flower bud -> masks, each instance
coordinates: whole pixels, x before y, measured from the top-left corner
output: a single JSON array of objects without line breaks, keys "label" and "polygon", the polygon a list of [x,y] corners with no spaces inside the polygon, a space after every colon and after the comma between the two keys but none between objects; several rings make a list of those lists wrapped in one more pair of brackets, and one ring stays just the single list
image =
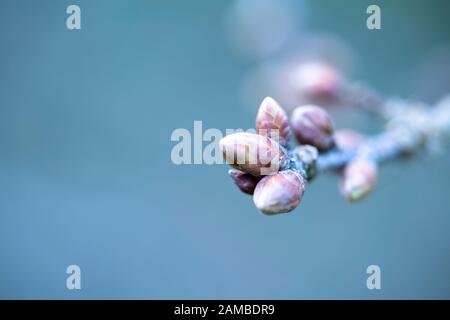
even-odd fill
[{"label": "flower bud", "polygon": [[239,170],[250,174],[254,176],[259,176],[272,174],[284,168],[289,163],[289,159],[285,152],[278,143],[267,137],[256,134],[241,132],[228,135],[221,139],[219,144],[225,160],[229,164],[233,167]]},{"label": "flower bud", "polygon": [[334,128],[333,122],[327,112],[322,108],[312,105],[307,105],[305,106],[297,107],[293,112],[291,118],[291,124],[297,139],[301,144],[309,144],[317,147],[320,151],[324,151],[328,150],[334,146],[333,132]]},{"label": "flower bud", "polygon": [[228,172],[229,176],[230,176],[241,191],[247,194],[253,195],[255,189],[257,184],[260,180],[260,178],[244,172],[240,171],[236,169],[230,169]]},{"label": "flower bud", "polygon": [[370,193],[375,187],[377,180],[377,164],[369,160],[360,159],[350,162],[344,169],[341,177],[340,188],[342,194],[348,201],[353,202],[359,201]]},{"label": "flower bud", "polygon": [[274,175],[264,177],[257,185],[253,197],[254,202],[257,208],[265,214],[270,215],[289,212],[295,208],[300,202],[304,192],[304,187],[305,185],[303,177],[297,172],[290,170],[282,171]]},{"label": "flower bud", "polygon": [[287,146],[290,135],[290,128],[287,115],[285,111],[282,108],[275,100],[270,97],[266,97],[261,104],[256,118],[256,127],[261,135],[266,135],[272,139],[276,141],[281,145],[285,147]]},{"label": "flower bud", "polygon": [[336,99],[340,90],[343,85],[343,78],[337,70],[331,66],[321,63],[306,63],[298,66],[291,71],[290,79],[289,79],[292,86],[303,103],[329,103]]},{"label": "flower bud", "polygon": [[302,145],[296,147],[293,151],[294,156],[301,162],[304,172],[304,176],[309,180],[313,179],[316,174],[316,163],[319,155],[316,147],[309,145]]},{"label": "flower bud", "polygon": [[352,130],[348,129],[342,129],[344,130],[339,130],[335,132],[334,136],[334,140],[336,147],[340,149],[345,151],[350,150],[352,150],[356,148],[365,140],[365,136],[362,134]]}]

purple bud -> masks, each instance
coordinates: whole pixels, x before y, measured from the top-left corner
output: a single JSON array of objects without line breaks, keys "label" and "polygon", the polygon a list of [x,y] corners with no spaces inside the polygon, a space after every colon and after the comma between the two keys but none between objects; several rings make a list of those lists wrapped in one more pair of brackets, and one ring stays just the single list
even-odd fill
[{"label": "purple bud", "polygon": [[228,172],[229,176],[230,176],[241,191],[247,194],[253,195],[255,189],[258,182],[260,181],[260,177],[256,177],[250,174],[240,171],[236,169],[230,169]]},{"label": "purple bud", "polygon": [[307,105],[305,106],[297,107],[293,112],[291,118],[291,124],[297,139],[301,144],[309,144],[315,146],[321,151],[325,151],[331,149],[334,145],[333,133],[334,127],[332,120],[326,111],[319,107],[312,105]]},{"label": "purple bud", "polygon": [[274,140],[279,142],[282,146],[286,147],[290,136],[290,128],[287,115],[285,111],[282,108],[275,100],[270,97],[266,97],[261,104],[256,118],[256,127],[261,135],[266,135]]},{"label": "purple bud", "polygon": [[290,170],[286,170],[273,175],[264,177],[257,185],[253,197],[254,202],[257,208],[265,214],[270,215],[281,213],[286,213],[292,211],[300,202],[304,192],[305,183],[303,177],[297,172]]},{"label": "purple bud", "polygon": [[351,161],[344,169],[341,177],[340,188],[342,194],[348,201],[353,202],[359,201],[370,193],[375,187],[377,180],[377,166],[373,161],[362,159]]},{"label": "purple bud", "polygon": [[284,168],[289,163],[289,159],[284,151],[278,143],[267,137],[256,134],[240,132],[228,135],[221,139],[219,144],[225,160],[229,164],[233,167],[241,171],[257,176],[270,175]]}]

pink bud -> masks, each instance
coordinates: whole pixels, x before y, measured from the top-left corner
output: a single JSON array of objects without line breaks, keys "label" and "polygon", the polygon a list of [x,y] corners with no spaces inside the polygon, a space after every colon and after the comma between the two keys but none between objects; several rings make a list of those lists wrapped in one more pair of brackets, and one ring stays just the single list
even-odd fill
[{"label": "pink bud", "polygon": [[360,200],[369,194],[375,187],[377,180],[377,164],[369,160],[360,159],[350,162],[344,169],[341,177],[340,186],[341,192],[346,199],[351,202],[355,202]]},{"label": "pink bud", "polygon": [[265,214],[270,215],[289,212],[295,208],[300,202],[304,192],[305,183],[303,177],[297,172],[288,170],[286,171],[282,171],[274,175],[265,177],[258,183],[254,192],[253,200],[257,208]]},{"label": "pink bud", "polygon": [[257,176],[267,175],[272,174],[282,169],[288,164],[289,160],[286,154],[279,144],[267,137],[256,134],[240,132],[228,135],[221,139],[219,144],[225,160],[229,164],[233,167],[241,171]]},{"label": "pink bud", "polygon": [[287,114],[282,108],[275,100],[270,97],[266,97],[261,104],[256,118],[256,127],[261,135],[266,135],[272,139],[279,142],[282,146],[286,147],[290,136],[290,129]]},{"label": "pink bud", "polygon": [[301,144],[310,144],[322,151],[326,151],[334,146],[333,132],[334,126],[330,117],[324,109],[313,105],[308,105],[304,106],[298,107],[293,111],[291,118],[291,124],[297,139]]},{"label": "pink bud", "polygon": [[356,148],[365,140],[365,136],[362,134],[352,130],[348,129],[342,129],[344,130],[339,130],[335,132],[334,136],[334,140],[337,148],[341,149],[342,150],[351,150]]},{"label": "pink bud", "polygon": [[343,79],[340,73],[334,68],[326,64],[320,63],[306,63],[298,66],[291,71],[290,82],[293,88],[297,93],[303,103],[327,103],[333,101],[338,95],[339,90],[341,89],[343,83]]},{"label": "pink bud", "polygon": [[260,180],[260,178],[244,172],[240,171],[236,169],[230,169],[228,172],[229,175],[242,192],[252,195],[253,195],[255,189],[257,184]]}]

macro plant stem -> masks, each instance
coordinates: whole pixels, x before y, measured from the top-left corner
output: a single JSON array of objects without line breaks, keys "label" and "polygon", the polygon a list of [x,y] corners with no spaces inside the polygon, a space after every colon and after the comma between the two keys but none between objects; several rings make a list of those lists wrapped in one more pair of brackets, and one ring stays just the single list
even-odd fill
[{"label": "macro plant stem", "polygon": [[367,112],[380,118],[385,120],[386,116],[384,110],[384,106],[386,99],[383,95],[365,84],[360,82],[351,82],[344,85],[338,96],[337,101],[339,105],[345,105],[354,107]]},{"label": "macro plant stem", "polygon": [[[447,134],[450,130],[450,105],[448,97],[439,107],[428,110],[421,110],[421,113],[408,116],[408,110],[398,110],[399,115],[396,117],[409,117],[401,125],[397,125],[394,129],[387,130],[379,134],[367,138],[361,145],[349,150],[342,150],[335,148],[318,156],[316,167],[316,173],[335,170],[343,167],[353,160],[359,157],[372,160],[377,163],[380,163],[407,155],[415,154],[425,147],[427,142],[434,139],[439,136]],[[302,167],[301,161],[296,161],[297,169]]]},{"label": "macro plant stem", "polygon": [[319,156],[317,162],[317,171],[319,172],[335,170],[344,166],[351,161],[356,158],[362,153],[367,154],[367,157],[379,163],[383,161],[395,158],[403,154],[404,148],[401,143],[392,138],[390,134],[386,133],[381,133],[383,134],[376,135],[368,139],[369,140],[359,147],[352,150],[332,150]]}]

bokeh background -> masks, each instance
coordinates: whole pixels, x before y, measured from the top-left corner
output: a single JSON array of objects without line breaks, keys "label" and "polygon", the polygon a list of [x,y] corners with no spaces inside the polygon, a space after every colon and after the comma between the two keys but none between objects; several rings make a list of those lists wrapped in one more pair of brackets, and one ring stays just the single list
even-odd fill
[{"label": "bokeh background", "polygon": [[[230,181],[225,165],[174,165],[171,160],[171,132],[177,128],[193,129],[193,120],[202,120],[204,128],[252,128],[258,101],[266,95],[248,85],[249,74],[274,57],[281,58],[292,44],[306,50],[313,39],[326,39],[321,53],[335,59],[352,78],[364,80],[383,93],[434,102],[450,88],[449,1],[284,1],[292,15],[276,20],[259,19],[279,28],[286,38],[263,30],[274,46],[252,52],[244,48],[235,27],[247,17],[258,18],[258,11],[236,16],[236,1],[129,0],[60,1],[7,0],[0,5],[0,298],[123,299],[344,299],[348,298],[369,299],[450,298],[450,161],[448,152],[432,157],[423,155],[413,161],[391,163],[382,168],[379,187],[371,197],[356,205],[347,204],[338,193],[336,176],[322,176],[309,186],[301,205],[292,214],[268,217],[258,212],[250,198],[240,193]],[[82,30],[70,31],[66,28],[66,7],[78,3],[82,13]],[[72,263],[81,266],[82,290],[66,290],[66,267]],[[378,4],[382,12],[382,30],[370,31],[366,28],[367,5]],[[366,267],[372,264],[382,267],[381,291],[366,289]],[[376,130],[370,119],[351,114],[336,124]]]}]

